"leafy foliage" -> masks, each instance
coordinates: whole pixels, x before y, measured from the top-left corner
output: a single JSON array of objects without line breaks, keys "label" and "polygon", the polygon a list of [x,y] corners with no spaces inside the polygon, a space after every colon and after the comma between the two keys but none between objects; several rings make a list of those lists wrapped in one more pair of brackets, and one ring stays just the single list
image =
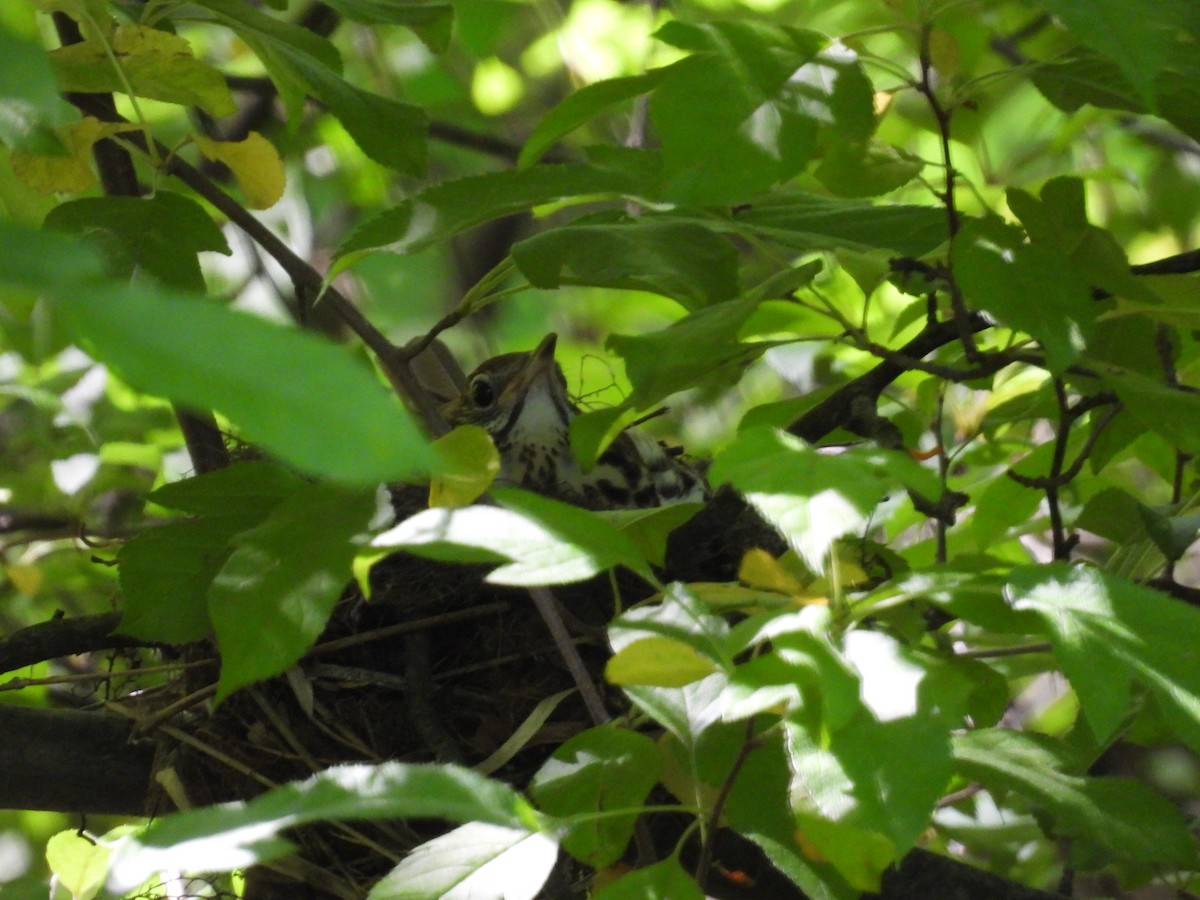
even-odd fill
[{"label": "leafy foliage", "polygon": [[[118,637],[92,647],[90,678],[154,663],[146,649],[107,663],[98,652],[129,642],[178,647],[218,651],[221,671],[187,698],[269,709],[268,682],[312,720],[316,706],[303,664],[340,600],[365,617],[346,585],[382,551],[471,566],[547,617],[593,723],[550,695],[497,750],[480,727],[464,765],[389,762],[334,766],[236,802],[187,810],[93,840],[65,831],[49,839],[46,857],[60,884],[79,897],[134,890],[163,870],[230,872],[295,852],[282,832],[318,822],[442,819],[452,830],[413,829],[405,857],[371,887],[369,897],[537,896],[565,854],[597,898],[703,896],[711,878],[754,879],[713,865],[718,837],[756,845],[781,877],[814,898],[887,890],[888,872],[918,846],[988,862],[999,877],[1046,886],[1089,872],[1194,890],[1197,854],[1185,817],[1200,783],[1200,665],[1196,660],[1196,498],[1200,159],[1200,8],[1186,0],[987,0],[842,4],[680,2],[666,12],[608,0],[573,0],[552,24],[515,5],[333,0],[301,10],[229,0],[174,4],[41,0],[0,11],[0,455],[0,562],[12,649],[35,621],[120,610]],[[416,352],[439,335],[466,359],[473,325],[518,349],[557,329],[561,364],[583,411],[570,425],[571,450],[588,470],[632,422],[710,458],[711,505],[593,511],[493,482],[501,462],[482,429],[446,429],[438,410],[450,394],[420,377]],[[551,588],[570,585],[608,612],[604,698],[575,652]],[[377,485],[428,480],[430,508],[378,509]],[[539,760],[518,785],[487,777],[518,755]],[[407,644],[404,691],[420,695],[420,645]],[[678,562],[685,541],[700,547],[693,570]],[[322,767],[293,740],[280,753]],[[1185,776],[1164,777],[1169,746]],[[665,842],[651,826],[687,822]],[[336,727],[334,745],[361,749]]]}]

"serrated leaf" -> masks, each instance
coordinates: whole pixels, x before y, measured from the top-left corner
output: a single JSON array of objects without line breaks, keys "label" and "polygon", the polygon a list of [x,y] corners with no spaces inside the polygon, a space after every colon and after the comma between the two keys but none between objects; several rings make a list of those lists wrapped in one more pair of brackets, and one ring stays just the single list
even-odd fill
[{"label": "serrated leaf", "polygon": [[122,842],[115,850],[108,887],[119,894],[137,887],[160,871],[225,872],[282,857],[294,848],[278,835],[284,830],[309,821],[408,818],[441,818],[456,822],[479,821],[528,832],[539,820],[531,806],[510,787],[457,766],[389,762],[378,765],[355,764],[332,767],[305,780],[277,787],[249,801],[232,802],[156,818],[141,833]]},{"label": "serrated leaf", "polygon": [[717,671],[716,665],[688,644],[670,637],[653,636],[636,640],[615,653],[605,665],[605,677],[608,682],[620,686],[638,685],[664,687],[681,687],[699,680]]},{"label": "serrated leaf", "polygon": [[89,189],[95,182],[95,176],[91,167],[91,148],[99,140],[126,131],[136,129],[137,125],[122,123],[105,123],[93,117],[88,116],[75,123],[57,128],[56,133],[67,153],[49,152],[51,153],[12,151],[10,161],[14,173],[21,182],[42,193],[76,193]]},{"label": "serrated leaf", "polygon": [[611,811],[637,808],[658,780],[661,763],[655,743],[644,735],[610,724],[592,727],[572,737],[562,744],[534,776],[529,785],[530,794],[542,810],[572,823],[562,840],[563,847],[576,858],[595,868],[607,866],[619,859],[629,843],[637,817],[636,811],[624,816],[603,815]]},{"label": "serrated leaf", "polygon": [[413,516],[373,539],[372,546],[402,549],[430,558],[459,562],[510,562],[492,571],[486,579],[492,583],[518,585],[546,585],[581,581],[617,565],[624,565],[652,580],[647,564],[626,536],[590,512],[555,500],[510,488],[492,492],[505,508],[474,506],[458,509],[430,509]]},{"label": "serrated leaf", "polygon": [[699,224],[640,218],[632,221],[597,225],[574,225],[548,230],[516,244],[511,251],[515,262],[534,287],[551,288],[572,284],[648,291],[679,300],[689,310],[734,297],[738,291],[738,255],[733,245],[725,238]]},{"label": "serrated leaf", "polygon": [[728,21],[699,25],[669,22],[655,36],[694,55],[672,66],[650,99],[650,114],[659,135],[668,183],[665,196],[678,201],[705,205],[739,201],[801,171],[812,156],[823,128],[833,128],[862,140],[874,129],[870,85],[851,50],[814,32],[745,21]]},{"label": "serrated leaf", "polygon": [[[1170,0],[1156,5],[1151,15],[1147,15],[1145,6],[1136,0],[1046,0],[1045,7],[1066,24],[1070,31],[1082,42],[1115,62],[1148,108],[1154,111],[1156,107],[1155,90],[1157,77],[1179,54],[1181,44],[1194,43],[1196,33],[1200,31],[1200,19],[1194,6],[1186,0]],[[1193,36],[1190,43],[1183,36],[1190,31]]]},{"label": "serrated leaf", "polygon": [[369,372],[341,348],[311,334],[282,328],[255,317],[196,299],[138,285],[123,287],[102,285],[84,295],[64,289],[55,299],[55,306],[95,355],[116,368],[127,382],[142,390],[203,409],[221,410],[245,430],[247,437],[303,470],[355,485],[399,480],[436,467],[436,459],[410,417]]},{"label": "serrated leaf", "polygon": [[1170,66],[1158,71],[1153,86],[1154,94],[1152,107],[1146,104],[1132,83],[1114,62],[1101,55],[1078,51],[1036,67],[1032,73],[1032,81],[1049,101],[1062,110],[1074,112],[1086,104],[1137,113],[1156,112],[1192,138],[1200,141],[1200,106],[1197,102],[1197,75],[1200,71],[1194,55],[1182,47]]},{"label": "serrated leaf", "polygon": [[375,511],[374,491],[351,492],[334,484],[308,484],[278,505],[262,523],[235,536],[233,550],[213,580],[209,595],[209,611],[221,656],[218,702],[240,687],[279,674],[295,663],[320,635],[337,600],[352,577],[352,563],[357,549],[351,538],[365,530]]},{"label": "serrated leaf", "polygon": [[1077,359],[1085,348],[1098,312],[1088,279],[1064,262],[1060,254],[1051,247],[1040,243],[1023,243],[1019,230],[995,220],[983,220],[965,225],[957,236],[953,248],[955,273],[968,302],[992,313],[1004,324],[1029,334],[1043,344],[1049,369],[1058,374]]},{"label": "serrated leaf", "polygon": [[483,823],[469,823],[418,846],[370,891],[366,900],[447,900],[451,898],[502,897],[506,900],[532,900],[539,895],[557,860],[559,846],[551,838],[538,832]]},{"label": "serrated leaf", "polygon": [[91,39],[55,49],[49,54],[62,90],[90,93],[107,93],[131,91],[136,96],[201,108],[214,117],[226,116],[238,111],[230,90],[219,71],[194,57],[189,42],[177,35],[140,25],[120,24],[113,30],[107,40]]},{"label": "serrated leaf", "polygon": [[62,203],[47,215],[45,225],[56,230],[85,236],[105,250],[110,262],[110,274],[119,279],[131,278],[137,268],[145,269],[165,284],[200,292],[206,288],[197,257],[199,251],[231,252],[223,234],[203,208],[193,200],[168,191],[159,191],[146,198],[123,197],[85,198]]},{"label": "serrated leaf", "polygon": [[397,253],[413,253],[438,243],[463,230],[492,219],[529,209],[538,205],[572,198],[589,199],[598,194],[620,194],[632,186],[630,180],[621,175],[592,167],[565,166],[541,166],[521,171],[507,171],[458,179],[435,185],[410,197],[398,206],[375,216],[357,227],[340,245],[337,252],[339,259],[358,251],[385,247]]},{"label": "serrated leaf", "polygon": [[1194,866],[1196,854],[1184,820],[1171,802],[1130,778],[1085,778],[1067,773],[1061,749],[1044,736],[996,728],[958,734],[952,739],[956,766],[966,777],[988,786],[1020,792],[1038,804],[1056,819],[1055,833],[1084,839],[1100,846],[1112,858]]},{"label": "serrated leaf", "polygon": [[240,141],[217,141],[198,134],[193,136],[193,140],[204,155],[209,159],[223,163],[230,169],[246,197],[247,204],[253,209],[266,209],[272,206],[281,198],[287,181],[282,160],[274,146],[265,138],[256,132],[252,132]]}]

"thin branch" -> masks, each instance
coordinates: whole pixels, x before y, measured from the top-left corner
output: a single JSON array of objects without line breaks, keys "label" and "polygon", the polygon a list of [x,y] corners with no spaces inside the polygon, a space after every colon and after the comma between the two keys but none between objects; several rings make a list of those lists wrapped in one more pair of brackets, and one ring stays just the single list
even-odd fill
[{"label": "thin branch", "polygon": [[694,872],[694,879],[701,890],[704,890],[712,864],[716,836],[727,800],[746,760],[759,745],[754,733],[755,716],[746,720],[744,735],[736,757],[727,772],[707,818],[709,823]]}]

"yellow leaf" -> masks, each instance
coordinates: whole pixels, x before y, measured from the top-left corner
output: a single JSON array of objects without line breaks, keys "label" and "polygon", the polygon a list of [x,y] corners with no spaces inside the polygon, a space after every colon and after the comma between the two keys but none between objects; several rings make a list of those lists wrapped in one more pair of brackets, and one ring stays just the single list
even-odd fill
[{"label": "yellow leaf", "polygon": [[694,582],[688,584],[689,590],[711,610],[715,612],[722,612],[730,610],[761,611],[765,609],[776,609],[793,604],[790,597],[781,596],[778,592],[767,591],[734,583],[720,582]]},{"label": "yellow leaf", "polygon": [[113,32],[110,41],[96,38],[56,49],[49,54],[62,90],[97,93],[128,92],[136,96],[189,106],[198,106],[214,116],[226,116],[236,112],[237,107],[227,83],[217,69],[195,58],[188,42],[177,35],[139,25],[120,25]]},{"label": "yellow leaf", "polygon": [[253,131],[241,142],[219,142],[200,135],[194,135],[193,140],[208,159],[221,162],[230,169],[245,194],[248,206],[255,209],[266,209],[275,204],[282,195],[286,181],[283,163],[273,145],[259,133]]},{"label": "yellow leaf", "polygon": [[5,565],[5,571],[9,579],[19,592],[30,597],[38,594],[44,582],[44,577],[41,569],[36,566],[20,564]]},{"label": "yellow leaf", "polygon": [[127,123],[105,123],[93,117],[87,117],[78,122],[55,129],[68,153],[64,155],[39,154],[13,151],[10,157],[13,172],[19,180],[28,186],[43,193],[77,193],[88,189],[95,183],[90,154],[92,146],[99,140],[124,131],[135,130],[138,126]]},{"label": "yellow leaf", "polygon": [[605,669],[605,678],[613,685],[650,685],[664,687],[680,687],[698,680],[717,671],[716,665],[684,642],[663,636],[653,636],[637,640],[621,649],[609,659]]},{"label": "yellow leaf", "polygon": [[762,548],[753,548],[745,553],[739,567],[738,577],[739,581],[749,586],[784,594],[805,594],[805,586],[773,556]]},{"label": "yellow leaf", "polygon": [[482,427],[465,424],[456,428],[434,441],[432,445],[445,465],[444,471],[432,478],[430,486],[429,506],[457,508],[467,506],[488,490],[500,468],[500,458],[492,439]]}]

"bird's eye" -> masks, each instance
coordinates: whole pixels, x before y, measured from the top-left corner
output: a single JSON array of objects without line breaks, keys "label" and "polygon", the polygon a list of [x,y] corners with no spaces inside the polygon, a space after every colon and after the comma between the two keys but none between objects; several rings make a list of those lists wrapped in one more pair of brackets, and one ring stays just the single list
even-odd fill
[{"label": "bird's eye", "polygon": [[491,406],[495,401],[495,393],[490,381],[486,376],[479,376],[474,379],[469,386],[470,398],[476,408],[485,409]]}]

